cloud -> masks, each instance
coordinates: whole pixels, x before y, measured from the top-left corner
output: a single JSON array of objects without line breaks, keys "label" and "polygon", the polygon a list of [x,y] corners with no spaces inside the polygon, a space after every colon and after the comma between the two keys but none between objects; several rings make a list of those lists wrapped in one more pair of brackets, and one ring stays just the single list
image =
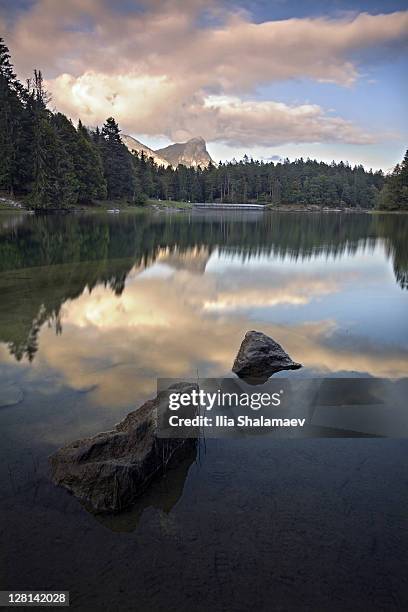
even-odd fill
[{"label": "cloud", "polygon": [[102,121],[109,115],[114,115],[121,123],[129,126],[135,125],[139,128],[144,125],[151,132],[151,123],[163,109],[163,105],[178,101],[181,91],[170,81],[163,76],[138,75],[134,74],[112,75],[88,71],[76,78],[69,74],[64,73],[54,80],[47,83],[52,93],[52,102],[58,109],[64,109],[70,116],[81,117],[86,123],[94,125]]},{"label": "cloud", "polygon": [[79,117],[88,125],[100,124],[109,115],[115,116],[125,132],[141,133],[153,135],[162,134],[174,141],[184,140],[196,135],[203,135],[208,141],[220,141],[233,145],[277,145],[290,142],[346,142],[356,144],[366,144],[374,142],[374,136],[362,130],[349,121],[328,115],[319,105],[289,105],[272,101],[245,100],[234,96],[205,96],[203,92],[191,93],[186,85],[178,85],[164,77],[125,75],[112,76],[88,72],[77,78],[64,74],[49,84],[53,97],[53,104],[75,119]]},{"label": "cloud", "polygon": [[255,94],[258,86],[286,79],[306,78],[350,87],[359,77],[358,54],[374,50],[378,56],[382,48],[397,49],[408,40],[408,11],[376,15],[362,14],[335,19],[309,18],[253,23],[248,14],[213,1],[152,0],[133,5],[135,9],[126,11],[120,2],[110,3],[105,0],[69,0],[61,4],[50,0],[38,0],[30,9],[18,16],[9,27],[7,36],[19,73],[27,77],[33,67],[43,67],[55,105],[74,118],[81,116],[90,124],[99,123],[113,113],[127,131],[166,136],[175,140],[199,134],[207,139],[242,145],[261,144],[271,145],[292,142],[329,142],[370,143],[374,138],[344,119],[330,115],[323,108],[312,104],[286,105],[272,100],[258,101]]},{"label": "cloud", "polygon": [[[322,265],[321,271],[290,275],[277,264],[264,266],[254,258],[250,274],[242,275],[242,270],[229,261],[227,274],[218,273],[216,266],[211,268],[211,255],[204,249],[192,249],[178,256],[164,251],[159,256],[159,266],[166,263],[173,273],[164,280],[158,276],[144,274],[143,267],[135,268],[127,278],[125,290],[119,297],[102,285],[96,286],[91,294],[87,289],[75,299],[66,301],[61,311],[62,335],[57,335],[51,327],[44,325],[39,340],[39,350],[31,367],[30,376],[49,377],[52,371],[57,386],[67,385],[76,389],[90,389],[89,396],[99,407],[110,409],[132,405],[136,400],[154,395],[157,377],[197,377],[216,377],[229,374],[242,337],[248,329],[261,329],[282,344],[293,358],[316,372],[337,372],[342,371],[367,372],[374,376],[396,377],[406,375],[407,352],[405,348],[368,337],[353,335],[353,343],[340,343],[335,334],[342,331],[334,319],[283,325],[268,322],[262,315],[262,309],[285,305],[289,308],[297,308],[341,290],[353,278],[354,284],[359,282],[353,271],[340,270],[333,274],[333,268]],[[4,346],[0,345],[0,363],[14,363]],[[151,272],[158,266],[156,262],[145,270]]]},{"label": "cloud", "polygon": [[235,145],[277,145],[290,142],[346,142],[356,144],[366,144],[374,142],[374,136],[360,129],[351,122],[338,117],[330,117],[319,105],[289,105],[272,101],[241,100],[237,97],[208,97],[204,102],[205,117],[207,121],[207,130],[216,139]]}]

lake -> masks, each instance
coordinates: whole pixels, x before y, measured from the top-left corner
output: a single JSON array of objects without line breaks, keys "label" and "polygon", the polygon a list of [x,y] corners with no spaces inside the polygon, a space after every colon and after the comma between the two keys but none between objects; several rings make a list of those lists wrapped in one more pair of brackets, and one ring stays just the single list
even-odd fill
[{"label": "lake", "polygon": [[54,486],[49,477],[47,457],[65,443],[109,429],[156,392],[157,377],[232,377],[231,367],[245,332],[253,328],[274,337],[305,368],[291,377],[408,377],[408,215],[343,213],[202,212],[162,213],[144,211],[117,215],[99,213],[58,216],[0,215],[0,342],[1,516],[0,589],[70,590],[73,609],[130,610],[297,610],[307,602],[310,610],[408,610],[408,532],[407,441],[403,439],[365,438],[274,440],[258,437],[207,440],[197,451],[150,488],[131,511],[112,517],[93,516],[65,491]]}]

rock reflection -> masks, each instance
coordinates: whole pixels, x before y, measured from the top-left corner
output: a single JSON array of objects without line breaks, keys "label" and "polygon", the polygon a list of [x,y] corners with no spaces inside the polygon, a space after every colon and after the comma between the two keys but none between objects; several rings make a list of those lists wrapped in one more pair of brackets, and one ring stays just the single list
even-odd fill
[{"label": "rock reflection", "polygon": [[175,466],[171,467],[164,476],[152,483],[151,486],[133,506],[130,510],[117,514],[94,514],[96,520],[109,529],[115,532],[130,532],[135,531],[142,517],[144,511],[149,508],[155,508],[167,516],[181,498],[190,469],[197,460],[198,443],[195,448],[191,447],[188,455],[184,459]]}]

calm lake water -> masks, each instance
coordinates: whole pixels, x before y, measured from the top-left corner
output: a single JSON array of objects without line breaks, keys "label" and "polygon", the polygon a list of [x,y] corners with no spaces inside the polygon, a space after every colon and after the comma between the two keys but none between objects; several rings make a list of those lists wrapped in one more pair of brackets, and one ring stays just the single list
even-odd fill
[{"label": "calm lake water", "polygon": [[304,369],[292,376],[369,376],[393,378],[408,377],[408,216],[356,214],[235,213],[221,212],[86,214],[41,217],[0,215],[0,429],[2,433],[0,473],[0,589],[69,589],[74,610],[226,610],[408,610],[408,507],[407,440],[345,439],[273,440],[258,438],[212,440],[149,490],[132,511],[113,517],[96,517],[86,511],[73,497],[50,483],[47,457],[64,443],[108,429],[155,393],[157,377],[230,377],[233,360],[246,330],[257,329],[275,338]]}]

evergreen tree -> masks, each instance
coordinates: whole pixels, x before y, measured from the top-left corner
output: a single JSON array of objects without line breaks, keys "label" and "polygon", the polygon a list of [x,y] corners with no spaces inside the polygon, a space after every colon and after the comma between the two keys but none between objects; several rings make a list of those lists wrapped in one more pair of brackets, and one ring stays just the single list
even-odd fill
[{"label": "evergreen tree", "polygon": [[408,210],[408,149],[401,164],[396,165],[391,175],[387,178],[383,188],[379,194],[377,200],[377,204],[379,208],[393,210]]},{"label": "evergreen tree", "polygon": [[134,165],[131,154],[121,140],[119,127],[112,116],[106,120],[101,132],[101,137],[98,138],[105,176],[107,184],[107,194],[109,199],[125,199],[129,201],[134,201],[136,195],[135,190],[136,186]]},{"label": "evergreen tree", "polygon": [[18,150],[21,134],[21,118],[23,110],[22,98],[24,93],[23,88],[17,79],[11,61],[9,51],[2,38],[0,38],[0,149],[1,153],[0,158],[0,189],[5,189],[12,197],[18,186]]},{"label": "evergreen tree", "polygon": [[60,206],[67,207],[75,205],[78,201],[79,197],[80,183],[77,172],[77,167],[78,161],[77,157],[78,151],[78,135],[72,123],[68,120],[66,116],[60,113],[57,113],[51,116],[51,125],[54,129],[54,145],[56,148],[56,153],[54,173],[54,186],[52,190],[48,190],[53,200],[59,202]]},{"label": "evergreen tree", "polygon": [[32,162],[30,191],[31,195],[30,199],[33,206],[39,208],[47,204],[47,193],[48,183],[52,178],[52,171],[49,165],[50,159],[53,164],[52,152],[53,154],[56,145],[53,132],[50,126],[48,112],[46,107],[47,101],[47,95],[44,89],[41,71],[34,71],[34,80],[29,82],[29,95],[27,103],[27,108],[28,120],[32,127],[31,134],[31,141],[26,143],[29,151]]},{"label": "evergreen tree", "polygon": [[75,177],[72,183],[72,188],[75,189],[77,196],[77,201],[81,203],[88,203],[95,199],[102,199],[106,197],[106,182],[103,175],[102,161],[98,151],[92,142],[88,132],[79,120],[77,131],[71,122],[64,114],[56,113],[53,119],[59,135],[72,162]]}]

